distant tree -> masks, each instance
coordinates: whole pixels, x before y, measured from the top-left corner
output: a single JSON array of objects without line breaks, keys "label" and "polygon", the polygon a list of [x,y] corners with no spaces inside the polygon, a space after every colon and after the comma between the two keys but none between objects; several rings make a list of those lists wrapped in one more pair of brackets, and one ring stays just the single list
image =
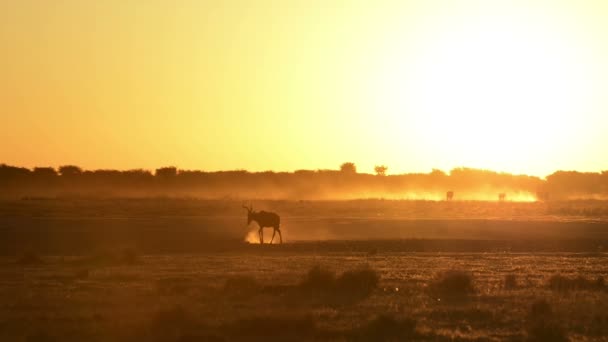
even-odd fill
[{"label": "distant tree", "polygon": [[57,173],[55,169],[51,167],[36,167],[33,169],[33,173],[35,176],[44,177],[53,177],[57,175]]},{"label": "distant tree", "polygon": [[387,171],[388,167],[384,165],[378,165],[374,167],[374,170],[378,176],[385,176]]},{"label": "distant tree", "polygon": [[65,165],[60,167],[59,168],[59,174],[64,177],[76,176],[82,174],[82,170],[80,167],[72,165]]},{"label": "distant tree", "polygon": [[355,174],[356,172],[356,166],[354,163],[350,162],[345,162],[340,166],[340,170],[342,173]]},{"label": "distant tree", "polygon": [[430,175],[436,177],[442,177],[446,176],[446,173],[443,171],[439,169],[435,169],[435,168],[431,171]]},{"label": "distant tree", "polygon": [[156,170],[155,175],[156,177],[167,178],[173,177],[177,176],[177,168],[172,166],[168,167],[163,167]]}]

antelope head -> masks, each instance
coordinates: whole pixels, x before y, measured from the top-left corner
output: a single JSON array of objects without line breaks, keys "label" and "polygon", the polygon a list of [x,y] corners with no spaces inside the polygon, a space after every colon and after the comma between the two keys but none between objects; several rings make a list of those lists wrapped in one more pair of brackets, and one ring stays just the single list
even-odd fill
[{"label": "antelope head", "polygon": [[248,207],[244,204],[241,206],[246,209],[247,209],[248,214],[247,212],[248,217],[247,220],[247,224],[249,225],[253,219],[253,207],[250,203],[250,206]]}]

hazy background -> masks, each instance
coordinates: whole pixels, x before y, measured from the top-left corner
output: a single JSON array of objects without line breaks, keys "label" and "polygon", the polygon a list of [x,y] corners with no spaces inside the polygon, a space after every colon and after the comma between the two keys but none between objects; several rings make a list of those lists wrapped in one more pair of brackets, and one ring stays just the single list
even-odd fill
[{"label": "hazy background", "polygon": [[377,163],[390,165],[389,173],[427,172],[433,168],[448,169],[463,166],[544,176],[556,170],[596,171],[608,168],[608,160],[602,157],[606,128],[608,73],[608,5],[601,1],[269,1],[222,0],[216,1],[21,0],[0,2],[0,75],[0,134],[3,138],[0,160],[9,164],[27,166],[76,164],[88,169],[107,168],[117,169],[148,168],[174,164],[184,169],[226,170],[233,169],[293,171],[304,168],[333,168],[336,160],[354,160],[361,171],[370,172]]}]

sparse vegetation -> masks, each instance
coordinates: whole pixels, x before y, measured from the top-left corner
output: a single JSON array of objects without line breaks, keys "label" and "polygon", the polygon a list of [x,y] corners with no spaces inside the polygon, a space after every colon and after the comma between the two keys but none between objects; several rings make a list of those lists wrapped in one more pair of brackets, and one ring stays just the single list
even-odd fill
[{"label": "sparse vegetation", "polygon": [[438,295],[447,298],[460,298],[473,293],[475,289],[473,282],[473,277],[471,273],[463,270],[450,270],[437,275],[435,280],[430,287],[433,292]]},{"label": "sparse vegetation", "polygon": [[605,282],[603,277],[599,277],[594,280],[588,279],[581,275],[572,278],[568,277],[558,274],[557,274],[550,277],[548,281],[548,286],[551,290],[565,292],[563,291],[590,290],[606,290]]},{"label": "sparse vegetation", "polygon": [[[348,341],[547,340],[599,340],[608,333],[608,294],[604,280],[608,272],[608,262],[601,246],[607,246],[603,224],[523,221],[429,220],[391,219],[395,215],[430,217],[442,210],[465,216],[472,212],[490,214],[495,210],[526,215],[547,204],[452,202],[419,202],[366,200],[342,202],[262,202],[259,207],[272,208],[285,215],[285,233],[293,239],[280,247],[243,244],[241,235],[231,235],[245,223],[240,202],[164,199],[151,200],[65,201],[51,200],[0,204],[0,213],[13,212],[19,229],[0,241],[6,256],[0,258],[0,341],[186,341],[294,340]],[[36,225],[52,227],[52,234],[24,234],[39,226],[25,224],[34,213],[40,213]],[[322,240],[354,234],[370,236],[372,230],[379,240]],[[317,241],[295,240],[317,228],[326,234]],[[400,232],[425,237],[420,239],[393,239]],[[529,234],[543,233],[543,240],[528,240]],[[496,240],[471,239],[490,233]],[[517,232],[521,239],[501,240],[501,236],[511,236]],[[33,251],[23,262],[18,262],[26,250]],[[297,217],[313,217],[300,224]],[[87,216],[83,220],[69,212]]]},{"label": "sparse vegetation", "polygon": [[367,297],[377,288],[380,277],[379,273],[369,267],[364,267],[345,271],[338,276],[333,272],[318,265],[316,265],[307,272],[299,286],[305,293],[323,297],[327,301],[349,302],[359,300]]}]

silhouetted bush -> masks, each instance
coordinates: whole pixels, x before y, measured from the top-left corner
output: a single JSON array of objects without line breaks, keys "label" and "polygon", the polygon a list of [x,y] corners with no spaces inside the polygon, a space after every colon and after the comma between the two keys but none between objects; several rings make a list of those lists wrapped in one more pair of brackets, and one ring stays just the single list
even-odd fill
[{"label": "silhouetted bush", "polygon": [[333,272],[318,265],[315,265],[308,271],[301,282],[300,287],[306,290],[313,291],[332,291],[335,286],[336,276],[335,272]]},{"label": "silhouetted bush", "polygon": [[82,174],[82,170],[80,167],[72,165],[64,165],[66,166],[62,166],[58,169],[60,176],[65,177],[70,177],[77,176]]},{"label": "silhouetted bush", "polygon": [[517,278],[515,274],[509,274],[505,276],[504,281],[504,289],[510,290],[515,289],[518,287],[518,283]]},{"label": "silhouetted bush", "polygon": [[352,174],[356,174],[356,166],[354,163],[350,162],[346,162],[342,164],[341,163],[340,170],[343,173]]},{"label": "silhouetted bush", "polygon": [[340,275],[336,280],[336,285],[337,291],[343,295],[362,297],[366,297],[372,293],[375,288],[376,290],[380,277],[378,272],[368,267],[367,267],[356,270],[349,270]]},{"label": "silhouetted bush", "polygon": [[299,285],[300,290],[308,294],[317,296],[325,302],[332,303],[347,303],[357,301],[366,298],[377,288],[380,277],[376,271],[368,267],[364,267],[359,269],[346,271],[338,276],[332,271],[323,268],[317,265],[312,268],[308,271]]},{"label": "silhouetted bush", "polygon": [[526,329],[528,341],[547,342],[551,341],[556,342],[568,341],[569,340],[563,327],[555,315],[551,306],[545,299],[539,299],[532,303],[528,316]]},{"label": "silhouetted bush", "polygon": [[437,295],[448,297],[460,297],[465,296],[474,292],[473,276],[470,272],[455,270],[451,270],[438,275],[434,283],[432,283],[430,287]]},{"label": "silhouetted bush", "polygon": [[176,177],[178,173],[176,167],[170,166],[172,167],[163,167],[156,170],[155,175],[156,177],[165,178],[169,178]]}]

